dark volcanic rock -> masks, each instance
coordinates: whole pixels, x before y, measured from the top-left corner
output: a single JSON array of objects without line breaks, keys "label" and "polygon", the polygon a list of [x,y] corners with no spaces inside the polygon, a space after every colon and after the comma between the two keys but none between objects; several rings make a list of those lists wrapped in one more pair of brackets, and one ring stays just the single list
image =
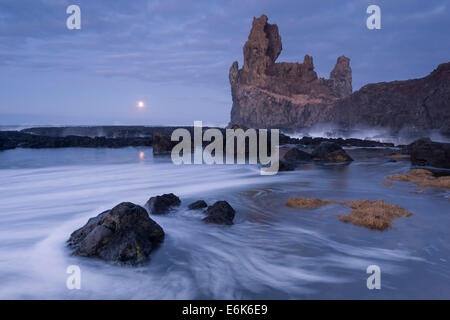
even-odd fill
[{"label": "dark volcanic rock", "polygon": [[141,138],[137,137],[133,138],[115,138],[95,137],[93,138],[85,136],[66,136],[62,137],[46,136],[37,135],[14,131],[0,131],[0,149],[27,148],[65,148],[72,147],[95,148],[118,148],[132,146],[152,146],[152,138]]},{"label": "dark volcanic rock", "polygon": [[296,169],[297,164],[304,162],[308,162],[312,160],[312,156],[308,153],[303,151],[296,147],[289,147],[285,146],[279,148],[279,167],[278,171],[292,171]]},{"label": "dark volcanic rock", "polygon": [[429,138],[424,138],[416,141],[410,144],[408,148],[411,158],[411,164],[419,166],[427,166],[439,168],[443,168],[450,169],[450,143],[440,143],[431,141]]},{"label": "dark volcanic rock", "polygon": [[16,148],[17,144],[16,142],[12,141],[9,139],[5,137],[1,137],[0,135],[0,151],[5,150],[12,149]]},{"label": "dark volcanic rock", "polygon": [[296,164],[292,162],[289,162],[281,160],[279,162],[279,166],[278,170],[279,172],[286,171],[294,171],[296,167]]},{"label": "dark volcanic rock", "polygon": [[364,160],[374,158],[389,158],[388,162],[393,162],[394,158],[400,159],[404,158],[408,158],[408,156],[399,154],[400,150],[396,149],[386,148],[366,148],[358,148],[350,149],[346,150],[347,154],[355,160]]},{"label": "dark volcanic rock", "polygon": [[156,154],[166,154],[171,152],[173,147],[178,143],[176,142],[171,141],[170,136],[159,133],[156,133],[153,138],[153,153]]},{"label": "dark volcanic rock", "polygon": [[281,161],[285,161],[290,163],[303,162],[307,162],[312,160],[312,156],[308,153],[299,149],[296,147],[280,147],[279,150],[279,156]]},{"label": "dark volcanic rock", "polygon": [[223,224],[228,225],[232,225],[235,214],[235,210],[225,201],[216,201],[213,205],[208,207],[206,211],[207,216],[202,220],[207,223]]},{"label": "dark volcanic rock", "polygon": [[[24,133],[28,133],[36,135],[56,137],[75,136],[99,137],[114,138],[143,138],[152,139],[153,135],[157,133],[161,133],[167,135],[171,135],[174,130],[181,127],[166,126],[162,127],[152,126],[151,127],[145,126],[125,126],[115,125],[113,126],[76,126],[54,127],[34,127],[21,130]],[[183,128],[189,129],[189,127],[182,127]]]},{"label": "dark volcanic rock", "polygon": [[156,222],[149,218],[147,211],[143,208],[130,202],[123,202],[111,209],[104,212],[93,218],[89,219],[86,225],[72,233],[68,241],[68,245],[73,251],[74,255],[86,257],[97,257],[104,260],[134,265],[147,260],[150,254],[164,239],[164,231]]},{"label": "dark volcanic rock", "polygon": [[152,197],[147,201],[146,205],[149,209],[152,214],[163,214],[169,212],[173,207],[178,206],[179,206],[181,202],[179,198],[175,195],[172,193],[168,194],[165,194]]},{"label": "dark volcanic rock", "polygon": [[343,150],[341,146],[332,142],[322,142],[319,146],[315,148],[312,154],[313,158],[317,160],[329,162],[349,162],[354,160]]},{"label": "dark volcanic rock", "polygon": [[191,210],[199,210],[207,207],[207,203],[203,200],[199,200],[194,202],[190,204],[189,203],[188,209]]},{"label": "dark volcanic rock", "polygon": [[376,141],[351,138],[346,139],[342,138],[333,138],[315,137],[317,138],[309,137],[304,137],[297,140],[297,144],[307,145],[311,145],[316,146],[323,142],[332,142],[339,145],[343,147],[345,146],[350,147],[348,146],[359,147],[394,147],[394,143],[389,143]]},{"label": "dark volcanic rock", "polygon": [[351,95],[336,102],[325,116],[323,121],[331,121],[345,128],[364,126],[387,127],[396,131],[404,127],[411,128],[416,131],[433,129],[437,129],[446,132],[450,131],[450,63],[443,63],[430,74],[424,78],[402,81],[385,82],[367,85]]},{"label": "dark volcanic rock", "polygon": [[345,129],[368,126],[384,127],[396,132],[403,128],[408,127],[415,131],[437,129],[443,132],[450,132],[450,62],[442,64],[429,75],[423,78],[403,81],[386,82],[367,85],[352,94],[352,72],[349,59],[343,56],[339,57],[329,79],[318,78],[314,68],[312,57],[306,55],[302,63],[275,63],[282,49],[281,40],[277,26],[267,23],[268,18],[263,15],[254,19],[248,40],[244,46],[244,64],[240,70],[236,61],[230,67],[229,78],[231,86],[233,105],[231,113],[231,123],[239,123],[249,127],[291,129],[307,128],[322,123],[335,123]]}]

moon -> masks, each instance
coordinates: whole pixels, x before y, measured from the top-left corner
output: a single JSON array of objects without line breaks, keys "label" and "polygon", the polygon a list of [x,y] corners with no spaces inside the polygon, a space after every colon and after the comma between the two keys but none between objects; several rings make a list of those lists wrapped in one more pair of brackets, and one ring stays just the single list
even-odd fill
[{"label": "moon", "polygon": [[143,101],[138,101],[137,103],[137,107],[141,109],[144,108],[145,104]]}]

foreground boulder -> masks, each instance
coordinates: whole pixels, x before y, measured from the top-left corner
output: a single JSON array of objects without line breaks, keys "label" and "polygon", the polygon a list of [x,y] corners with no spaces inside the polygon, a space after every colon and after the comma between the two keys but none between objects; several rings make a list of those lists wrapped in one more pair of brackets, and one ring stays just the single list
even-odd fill
[{"label": "foreground boulder", "polygon": [[331,142],[322,142],[319,146],[315,148],[311,156],[316,160],[328,162],[350,162],[354,160],[343,150],[341,146],[335,143]]},{"label": "foreground boulder", "polygon": [[358,201],[344,202],[341,204],[348,206],[352,209],[351,213],[346,215],[338,215],[339,219],[344,222],[350,222],[355,225],[377,230],[384,230],[391,226],[395,218],[412,216],[412,214],[403,208],[399,206],[388,203],[382,200],[371,201],[367,200],[356,200]]},{"label": "foreground boulder", "polygon": [[152,214],[163,214],[168,212],[175,207],[180,205],[181,203],[180,199],[175,195],[172,193],[168,194],[165,194],[152,197],[147,201],[146,205]]},{"label": "foreground boulder", "polygon": [[200,210],[207,207],[208,206],[206,202],[203,200],[198,200],[188,205],[188,209],[191,210]]},{"label": "foreground boulder", "polygon": [[228,225],[232,225],[235,214],[235,211],[228,202],[224,201],[216,201],[213,205],[208,207],[206,211],[207,216],[202,220],[207,223],[223,224]]},{"label": "foreground boulder", "polygon": [[123,202],[111,209],[104,212],[93,218],[89,219],[86,225],[72,233],[68,241],[68,245],[73,251],[73,255],[85,257],[97,257],[104,260],[125,264],[136,265],[148,259],[150,254],[164,239],[164,231],[156,222],[149,218],[147,211],[142,207],[129,202]]},{"label": "foreground boulder", "polygon": [[412,143],[407,147],[411,157],[411,161],[412,165],[423,166],[427,166],[439,168],[443,168],[450,169],[450,143],[440,143],[431,141],[429,138],[424,138],[416,141]]}]

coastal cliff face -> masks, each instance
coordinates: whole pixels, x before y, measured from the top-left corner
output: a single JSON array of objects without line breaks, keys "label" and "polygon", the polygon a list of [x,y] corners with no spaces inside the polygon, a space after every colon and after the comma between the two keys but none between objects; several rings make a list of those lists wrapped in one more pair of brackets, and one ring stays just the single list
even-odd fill
[{"label": "coastal cliff face", "polygon": [[402,81],[386,82],[366,85],[351,95],[336,102],[324,117],[325,121],[333,122],[345,127],[354,127],[360,125],[386,127],[397,130],[406,126],[412,129],[420,130],[437,129],[443,132],[450,132],[450,63],[445,63],[441,65],[425,78]]},{"label": "coastal cliff face", "polygon": [[254,18],[248,41],[244,45],[244,64],[240,70],[237,61],[232,64],[229,74],[233,103],[231,114],[231,122],[251,127],[264,128],[299,129],[322,123],[336,123],[345,128],[352,128],[358,126],[379,126],[397,130],[407,125],[417,130],[431,129],[449,130],[450,110],[450,63],[442,65],[427,77],[420,79],[368,85],[352,94],[352,72],[349,58],[342,56],[337,58],[337,62],[328,79],[319,78],[314,70],[313,58],[306,54],[302,63],[275,62],[282,50],[282,44],[277,25],[268,23],[268,17],[263,15],[259,18]]}]

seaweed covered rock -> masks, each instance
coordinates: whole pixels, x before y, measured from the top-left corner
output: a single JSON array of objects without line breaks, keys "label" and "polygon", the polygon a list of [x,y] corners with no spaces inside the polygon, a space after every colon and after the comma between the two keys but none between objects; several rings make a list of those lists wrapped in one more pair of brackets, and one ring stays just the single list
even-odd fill
[{"label": "seaweed covered rock", "polygon": [[405,174],[400,174],[390,175],[385,178],[395,181],[407,182],[411,182],[417,185],[427,187],[450,189],[450,176],[435,177],[431,171],[423,169],[412,169],[409,173]]},{"label": "seaweed covered rock", "polygon": [[180,205],[181,201],[180,200],[177,196],[172,193],[168,194],[165,194],[152,197],[147,201],[146,205],[152,214],[164,214],[168,212],[175,207]]},{"label": "seaweed covered rock", "polygon": [[149,217],[147,211],[142,207],[129,202],[123,202],[111,209],[106,211],[91,219],[81,228],[72,233],[68,241],[68,247],[73,250],[73,255],[85,257],[97,257],[104,260],[124,264],[135,265],[148,260],[150,253],[162,243],[165,235],[163,229],[154,221]]},{"label": "seaweed covered rock", "polygon": [[232,225],[235,214],[235,211],[228,202],[224,201],[216,201],[213,205],[208,207],[206,211],[207,216],[202,220],[207,223],[223,224],[228,225]]},{"label": "seaweed covered rock", "polygon": [[345,202],[341,204],[348,206],[352,209],[351,213],[346,215],[338,215],[339,219],[344,222],[350,222],[355,225],[377,230],[384,230],[391,226],[395,218],[404,217],[408,217],[412,215],[410,212],[399,206],[388,203],[382,200],[371,201],[369,200],[356,200],[358,201]]},{"label": "seaweed covered rock", "polygon": [[285,205],[293,208],[302,209],[316,209],[323,206],[334,203],[334,201],[328,200],[323,200],[314,198],[294,197],[289,199],[288,200],[285,204]]}]

